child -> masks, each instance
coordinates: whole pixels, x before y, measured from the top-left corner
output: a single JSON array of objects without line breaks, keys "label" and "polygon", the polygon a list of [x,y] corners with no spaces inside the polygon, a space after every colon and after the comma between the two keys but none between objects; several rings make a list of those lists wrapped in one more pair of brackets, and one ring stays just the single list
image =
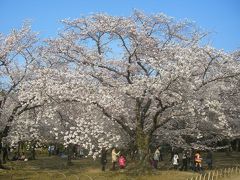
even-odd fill
[{"label": "child", "polygon": [[118,162],[120,169],[124,169],[126,166],[126,158],[121,154],[118,160]]}]

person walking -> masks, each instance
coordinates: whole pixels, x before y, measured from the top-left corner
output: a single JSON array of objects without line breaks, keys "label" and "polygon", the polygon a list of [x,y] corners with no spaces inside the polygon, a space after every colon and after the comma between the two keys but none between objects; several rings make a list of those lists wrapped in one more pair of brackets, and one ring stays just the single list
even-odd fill
[{"label": "person walking", "polygon": [[116,168],[117,156],[119,156],[120,152],[120,150],[117,154],[116,149],[117,148],[113,147],[111,155],[112,155],[112,170],[115,170]]},{"label": "person walking", "polygon": [[103,147],[101,151],[101,159],[102,171],[105,171],[105,169],[107,162],[107,151],[105,147]]}]

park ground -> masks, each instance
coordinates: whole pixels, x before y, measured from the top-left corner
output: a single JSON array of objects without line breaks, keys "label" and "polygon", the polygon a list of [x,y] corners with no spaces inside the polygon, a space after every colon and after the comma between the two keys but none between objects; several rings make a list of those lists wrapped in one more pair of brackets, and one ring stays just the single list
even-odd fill
[{"label": "park ground", "polygon": [[[8,170],[0,170],[0,180],[16,179],[20,180],[55,180],[53,179],[59,180],[63,179],[72,180],[76,179],[85,180],[160,180],[186,180],[199,175],[199,173],[194,172],[190,170],[186,172],[184,171],[176,171],[171,168],[171,164],[169,156],[164,156],[164,161],[160,162],[159,166],[159,170],[151,170],[144,174],[138,171],[138,169],[134,169],[134,162],[130,162],[125,170],[117,170],[113,172],[109,170],[111,166],[110,160],[108,161],[107,170],[104,172],[101,171],[101,166],[98,160],[94,160],[90,158],[85,158],[76,160],[72,160],[73,164],[69,166],[66,159],[55,156],[48,157],[47,155],[38,155],[37,160],[27,161],[26,162],[20,161],[10,161],[4,165],[10,169]],[[228,167],[235,167],[240,165],[240,153],[235,152],[228,155],[224,152],[218,152],[214,154],[214,169],[222,169]],[[240,174],[235,174],[221,179],[225,180],[240,180]],[[208,169],[203,172],[208,172]],[[206,167],[205,163],[203,167]]]}]

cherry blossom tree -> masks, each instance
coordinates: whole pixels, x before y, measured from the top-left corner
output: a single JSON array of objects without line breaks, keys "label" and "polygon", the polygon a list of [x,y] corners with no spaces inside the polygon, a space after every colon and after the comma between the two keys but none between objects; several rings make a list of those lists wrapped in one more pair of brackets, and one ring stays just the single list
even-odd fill
[{"label": "cherry blossom tree", "polygon": [[0,77],[1,81],[0,88],[0,124],[1,122],[0,131],[0,143],[2,138],[7,136],[11,128],[11,124],[13,123],[15,118],[22,114],[24,112],[34,107],[28,102],[22,102],[18,100],[18,92],[22,82],[26,81],[30,76],[31,66],[35,60],[34,53],[36,49],[35,45],[37,41],[36,34],[30,31],[30,26],[26,23],[22,28],[18,30],[14,30],[8,35],[0,34]]},{"label": "cherry blossom tree", "polygon": [[[216,133],[228,135],[232,133],[229,123],[224,111],[224,103],[221,97],[221,92],[226,90],[231,86],[235,86],[235,79],[239,80],[239,62],[235,55],[202,44],[201,39],[207,35],[189,21],[177,21],[163,14],[147,15],[136,10],[131,17],[116,17],[103,14],[98,14],[73,20],[63,20],[65,27],[56,39],[47,39],[41,49],[41,69],[34,72],[36,75],[30,86],[26,84],[24,89],[28,87],[28,94],[23,93],[21,97],[28,99],[35,97],[36,102],[45,101],[51,104],[55,101],[60,104],[74,105],[74,111],[61,117],[63,108],[60,112],[59,119],[66,117],[74,122],[65,139],[65,143],[82,141],[91,144],[92,136],[78,136],[78,127],[85,127],[84,133],[88,132],[99,139],[96,132],[100,132],[111,125],[123,132],[120,137],[114,140],[122,139],[126,140],[130,147],[138,150],[144,160],[148,157],[149,147],[156,141],[165,141],[172,145],[179,146],[187,143],[190,138],[195,140],[203,138],[205,132],[204,124],[211,124]],[[113,133],[108,130],[105,134],[104,141],[108,141],[108,137],[116,137],[118,132]],[[79,111],[79,117],[74,116],[75,111]],[[54,110],[55,117],[58,108]]]},{"label": "cherry blossom tree", "polygon": [[[22,132],[17,135],[21,126],[21,118],[27,118],[26,122],[35,134],[34,138],[45,139],[50,137],[63,143],[67,146],[71,144],[81,144],[89,150],[89,154],[96,156],[102,147],[121,146],[129,147],[133,151],[137,150],[144,163],[149,156],[149,148],[164,141],[173,146],[198,145],[200,141],[204,141],[203,145],[207,145],[209,141],[216,141],[216,137],[222,136],[227,137],[235,136],[238,132],[232,126],[237,120],[236,114],[239,110],[235,107],[237,102],[230,99],[239,96],[239,82],[240,68],[238,52],[234,53],[228,53],[203,44],[202,40],[207,34],[187,20],[178,21],[163,14],[147,15],[136,10],[130,17],[117,17],[104,14],[97,14],[72,20],[67,19],[62,21],[65,26],[57,38],[50,38],[38,47],[37,60],[33,58],[32,48],[35,41],[33,37],[29,38],[29,46],[24,46],[15,58],[21,55],[27,60],[21,67],[30,67],[31,76],[27,76],[29,69],[25,71],[24,77],[15,86],[12,77],[8,76],[13,85],[14,93],[8,93],[18,101],[1,101],[1,107],[8,102],[14,105],[7,117],[18,117],[20,121],[16,121],[11,135],[19,137]],[[5,56],[1,55],[2,63],[1,68],[5,66]],[[5,95],[8,91],[4,89],[2,97],[10,97]],[[34,118],[28,114],[34,109]],[[5,122],[14,122],[7,118]],[[1,48],[5,47],[3,39]],[[1,52],[15,52],[15,50],[5,51]]]}]

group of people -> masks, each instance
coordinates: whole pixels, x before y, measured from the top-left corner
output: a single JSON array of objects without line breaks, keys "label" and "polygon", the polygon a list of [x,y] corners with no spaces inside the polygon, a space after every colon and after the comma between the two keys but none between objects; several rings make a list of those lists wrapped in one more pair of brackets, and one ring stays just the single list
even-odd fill
[{"label": "group of people", "polygon": [[[184,150],[182,153],[182,159],[181,157],[182,162],[180,164],[180,159],[179,155],[176,151],[172,151],[170,161],[172,161],[173,168],[182,170],[187,171],[188,169],[189,168],[195,171],[202,171],[203,169],[202,165],[203,159],[200,153],[200,151],[196,151],[194,154],[194,151]],[[153,157],[152,163],[151,163],[154,168],[157,169],[158,165],[158,162],[163,160],[162,155],[160,149],[160,147],[157,147],[155,151]],[[212,152],[209,150],[207,153],[207,155],[205,161],[207,163],[208,167],[208,169],[212,169],[213,157]]]},{"label": "group of people", "polygon": [[[196,151],[194,154],[194,151],[183,151],[182,156],[182,162],[180,165],[180,159],[178,153],[174,153],[172,157],[172,161],[173,163],[174,169],[178,169],[179,168],[181,170],[187,171],[188,169],[189,168],[195,171],[203,171],[203,166],[202,168],[203,160],[203,159],[201,155],[200,151]],[[212,154],[213,153],[209,150],[205,159],[206,164],[207,162],[208,168],[208,169],[212,169],[213,158]]]},{"label": "group of people", "polygon": [[19,154],[18,156],[18,152],[17,154],[16,152],[12,158],[12,161],[18,161],[16,160],[24,161],[28,161],[28,159],[23,151],[20,156]]},{"label": "group of people", "polygon": [[[124,169],[126,166],[126,157],[119,151],[120,152],[116,152],[116,148],[114,147],[113,146],[111,154],[112,162],[112,166],[111,170],[116,170],[116,166],[117,162],[120,169]],[[102,167],[102,171],[105,171],[107,162],[107,152],[106,148],[102,148],[101,155],[101,161]]]},{"label": "group of people", "polygon": [[[171,157],[170,161],[172,162],[173,168],[177,170],[177,169],[186,171],[189,169],[191,169],[198,172],[203,171],[202,162],[203,164],[203,159],[200,153],[200,151],[189,150],[185,150],[182,152],[181,159],[177,151],[173,150],[172,149]],[[111,156],[112,164],[111,170],[116,170],[116,166],[117,164],[120,169],[124,169],[126,166],[126,158],[121,152],[117,152],[115,147],[113,147],[111,152]],[[150,157],[150,162],[153,168],[156,169],[158,168],[158,163],[159,161],[163,161],[163,155],[161,147],[157,147],[153,155],[151,159]],[[102,148],[101,155],[101,159],[102,171],[105,171],[107,162],[107,152],[106,148]],[[208,169],[212,169],[213,157],[212,152],[209,150],[207,153],[206,158],[204,159],[207,165],[208,165]]]}]

